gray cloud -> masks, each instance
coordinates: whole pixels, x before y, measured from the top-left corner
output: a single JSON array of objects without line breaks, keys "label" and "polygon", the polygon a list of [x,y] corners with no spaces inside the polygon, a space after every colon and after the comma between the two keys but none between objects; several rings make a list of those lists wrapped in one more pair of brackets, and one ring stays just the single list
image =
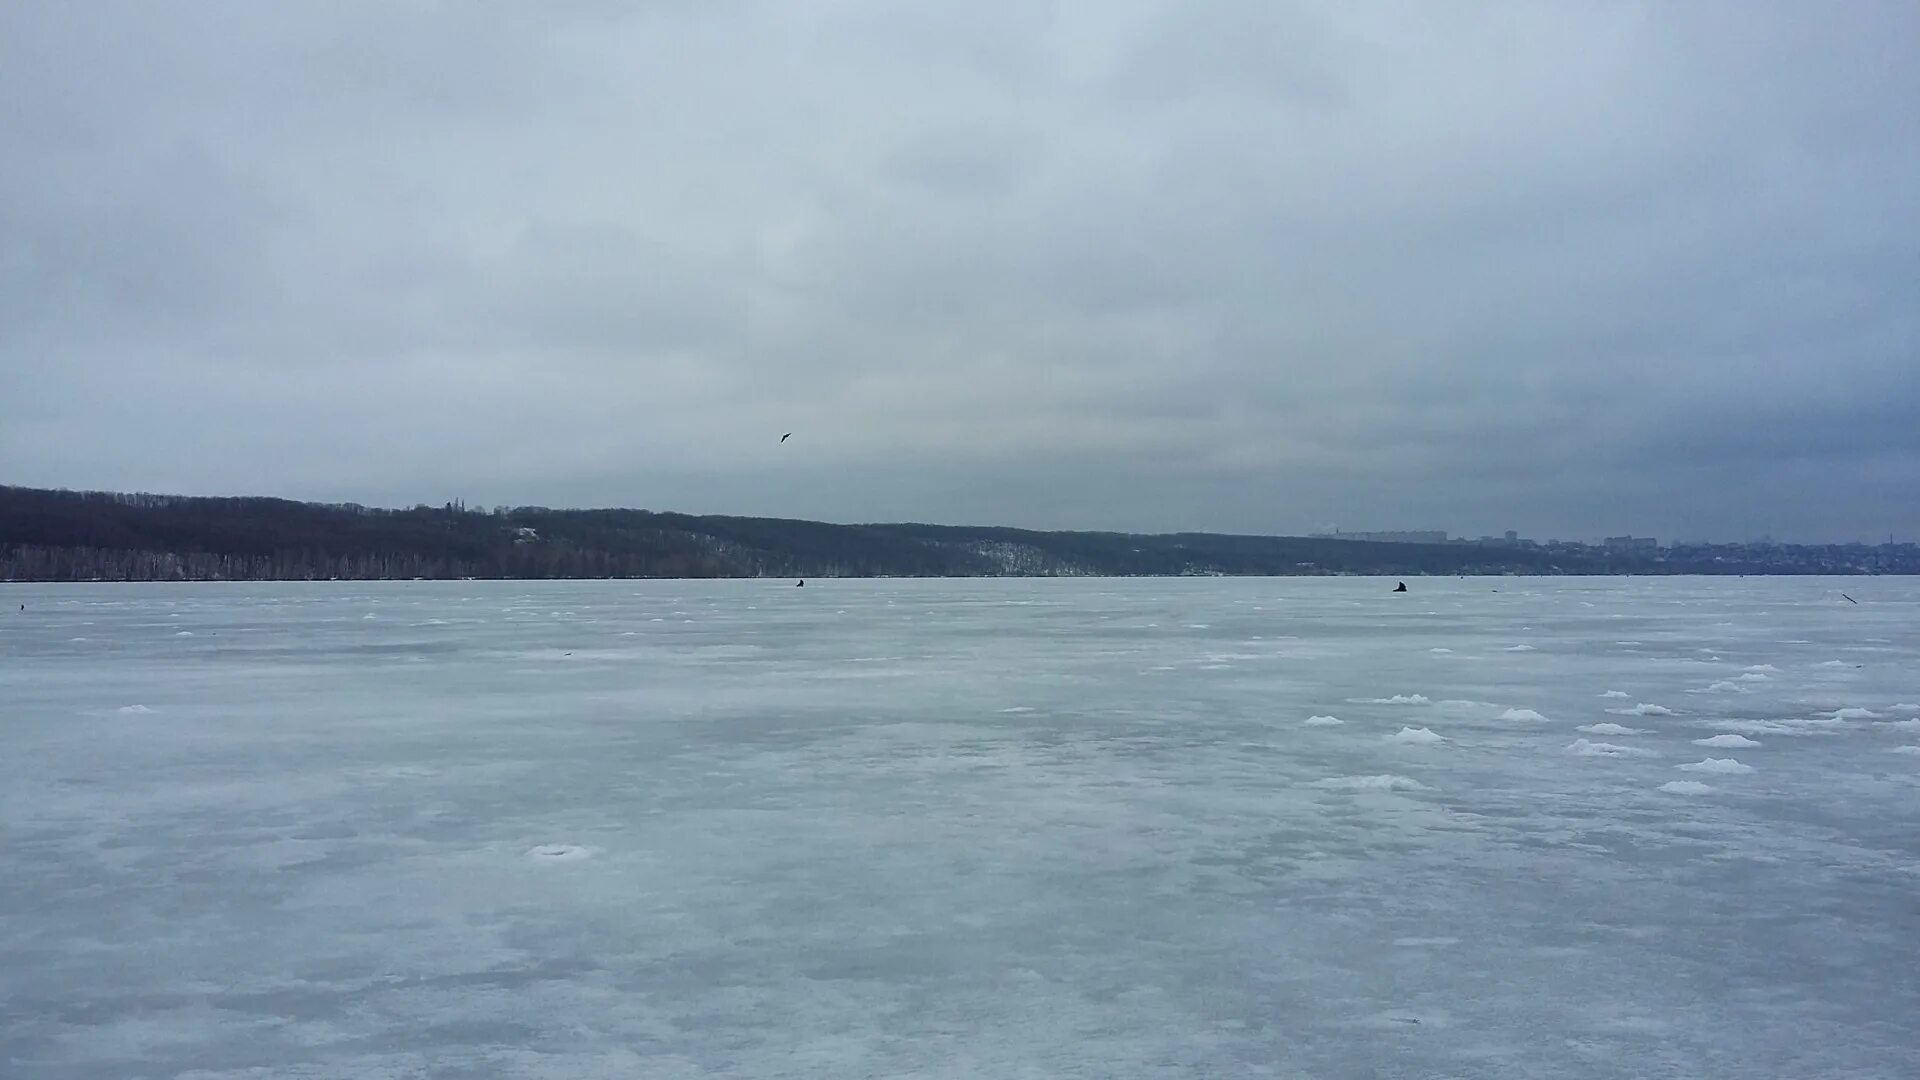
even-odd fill
[{"label": "gray cloud", "polygon": [[1920,535],[1920,200],[1920,17],[1910,5],[1444,5],[1077,3],[948,6],[419,3],[15,5],[0,12],[0,481],[16,483],[352,499],[623,505],[860,520],[922,519],[1074,527],[1299,532],[1325,525],[1821,539]]}]

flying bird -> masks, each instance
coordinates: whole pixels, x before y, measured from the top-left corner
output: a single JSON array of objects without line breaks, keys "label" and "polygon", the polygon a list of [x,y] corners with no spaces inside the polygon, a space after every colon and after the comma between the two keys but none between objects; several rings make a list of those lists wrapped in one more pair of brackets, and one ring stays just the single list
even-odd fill
[{"label": "flying bird", "polygon": [[792,433],[789,432],[782,435],[780,442],[783,443],[790,438]]}]

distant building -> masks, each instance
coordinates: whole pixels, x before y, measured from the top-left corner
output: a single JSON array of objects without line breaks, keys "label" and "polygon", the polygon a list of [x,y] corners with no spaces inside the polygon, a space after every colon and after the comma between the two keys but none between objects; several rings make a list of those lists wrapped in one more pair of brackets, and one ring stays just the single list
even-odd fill
[{"label": "distant building", "polygon": [[1390,543],[1411,543],[1428,544],[1448,542],[1448,534],[1445,530],[1381,531],[1345,532],[1337,529],[1330,533],[1312,534],[1317,538],[1321,538]]},{"label": "distant building", "polygon": [[1655,538],[1643,537],[1628,536],[1608,537],[1603,540],[1603,546],[1609,550],[1626,551],[1653,551],[1658,549],[1658,543]]}]

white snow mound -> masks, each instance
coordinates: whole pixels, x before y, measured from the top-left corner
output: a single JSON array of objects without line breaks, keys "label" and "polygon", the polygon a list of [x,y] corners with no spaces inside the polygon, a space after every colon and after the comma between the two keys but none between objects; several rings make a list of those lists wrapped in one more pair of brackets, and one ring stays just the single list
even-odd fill
[{"label": "white snow mound", "polygon": [[1763,744],[1736,733],[1725,733],[1711,737],[1693,740],[1694,744],[1706,747],[1721,748],[1744,748],[1761,746]]},{"label": "white snow mound", "polygon": [[1425,790],[1425,785],[1407,777],[1391,774],[1333,777],[1314,782],[1313,787],[1330,790],[1367,791]]},{"label": "white snow mound", "polygon": [[1527,644],[1520,644],[1508,647],[1503,651],[1514,652],[1536,651],[1535,647]]},{"label": "white snow mound", "polygon": [[1880,718],[1880,714],[1864,708],[1848,707],[1838,709],[1826,714],[1835,720],[1874,720]]},{"label": "white snow mound", "polygon": [[1661,784],[1659,790],[1673,794],[1696,795],[1709,793],[1714,789],[1709,785],[1696,781],[1673,781]]},{"label": "white snow mound", "polygon": [[152,713],[151,709],[143,704],[135,704],[121,707],[117,711],[122,714],[143,714]]},{"label": "white snow mound", "polygon": [[1634,756],[1645,755],[1647,751],[1615,744],[1591,741],[1583,738],[1567,745],[1566,751],[1577,756]]},{"label": "white snow mound", "polygon": [[1303,720],[1303,725],[1312,727],[1331,726],[1343,725],[1343,721],[1336,717],[1329,715],[1313,715]]},{"label": "white snow mound", "polygon": [[1904,745],[1892,748],[1890,752],[1906,755],[1920,755],[1920,745]]},{"label": "white snow mound", "polygon": [[1378,704],[1426,705],[1432,704],[1431,699],[1422,694],[1398,694],[1393,696],[1384,698],[1363,699],[1365,703]]},{"label": "white snow mound", "polygon": [[1436,745],[1446,741],[1444,737],[1425,727],[1403,727],[1400,731],[1383,737],[1385,741],[1411,745]]},{"label": "white snow mound", "polygon": [[1723,774],[1741,774],[1756,771],[1751,767],[1731,758],[1706,758],[1700,761],[1675,766],[1678,770],[1704,773]]},{"label": "white snow mound", "polygon": [[1647,716],[1674,716],[1673,710],[1662,705],[1645,703],[1638,703],[1632,707],[1606,710],[1610,713],[1618,715]]},{"label": "white snow mound", "polygon": [[1543,722],[1547,720],[1545,716],[1535,710],[1526,708],[1510,708],[1501,713],[1498,719],[1510,721],[1520,721]]},{"label": "white snow mound", "polygon": [[1625,692],[1616,690],[1608,690],[1598,695],[1603,698],[1614,699],[1627,699],[1630,695]]},{"label": "white snow mound", "polygon": [[1578,726],[1577,730],[1591,734],[1618,736],[1636,735],[1645,733],[1644,729],[1637,729],[1609,722]]}]

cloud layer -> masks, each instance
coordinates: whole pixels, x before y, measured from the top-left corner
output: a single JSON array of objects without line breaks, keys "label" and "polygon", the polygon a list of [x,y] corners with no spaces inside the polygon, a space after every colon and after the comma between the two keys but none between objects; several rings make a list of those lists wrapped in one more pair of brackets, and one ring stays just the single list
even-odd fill
[{"label": "cloud layer", "polygon": [[423,3],[10,5],[0,17],[0,375],[0,482],[347,499],[624,505],[861,520],[924,519],[1073,527],[1301,532],[1324,526],[1818,539],[1920,534],[1920,306],[1911,301],[1920,273],[1920,16],[1911,5],[1441,5],[1073,3],[993,6]]}]

